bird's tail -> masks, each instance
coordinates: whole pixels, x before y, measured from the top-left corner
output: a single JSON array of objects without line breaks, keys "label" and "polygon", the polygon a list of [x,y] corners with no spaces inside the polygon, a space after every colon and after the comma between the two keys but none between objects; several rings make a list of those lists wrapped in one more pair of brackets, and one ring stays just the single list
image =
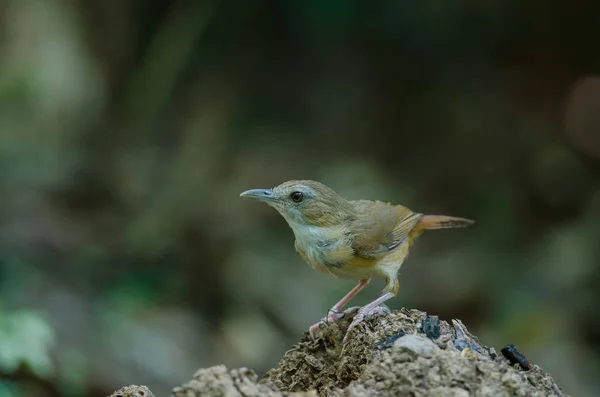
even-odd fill
[{"label": "bird's tail", "polygon": [[440,215],[423,215],[414,227],[409,234],[409,241],[411,245],[416,239],[419,236],[426,230],[467,227],[475,222],[469,219],[464,218]]},{"label": "bird's tail", "polygon": [[469,219],[458,217],[447,216],[441,215],[424,215],[420,220],[416,226],[424,230],[444,229],[449,228],[459,228],[469,226],[475,222]]}]

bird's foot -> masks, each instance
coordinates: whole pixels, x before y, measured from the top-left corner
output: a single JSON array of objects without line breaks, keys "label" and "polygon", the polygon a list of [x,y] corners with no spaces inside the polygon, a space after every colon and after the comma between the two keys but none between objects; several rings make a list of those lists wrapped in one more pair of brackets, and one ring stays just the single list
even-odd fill
[{"label": "bird's foot", "polygon": [[327,316],[322,319],[318,322],[309,328],[309,333],[312,335],[316,333],[322,326],[327,326],[332,323],[338,320],[351,312],[355,312],[361,308],[357,306],[345,310],[341,312],[332,310],[329,310]]},{"label": "bird's foot", "polygon": [[346,333],[344,337],[343,342],[345,344],[348,342],[351,331],[367,317],[376,314],[381,314],[383,315],[391,313],[390,309],[385,306],[378,306],[373,308],[369,308],[365,306],[358,311],[352,322],[347,329]]}]

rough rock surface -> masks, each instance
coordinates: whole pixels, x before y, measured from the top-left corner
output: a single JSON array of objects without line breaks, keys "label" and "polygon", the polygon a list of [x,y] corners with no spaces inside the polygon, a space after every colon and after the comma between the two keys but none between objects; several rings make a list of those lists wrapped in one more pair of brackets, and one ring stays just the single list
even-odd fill
[{"label": "rough rock surface", "polygon": [[145,386],[133,385],[129,385],[131,386],[126,386],[112,393],[109,397],[155,397],[153,393]]},{"label": "rough rock surface", "polygon": [[261,384],[258,383],[258,376],[251,370],[244,368],[228,370],[225,366],[221,365],[205,369],[201,369],[196,372],[192,380],[180,386],[173,389],[173,397],[217,396],[246,397],[257,397],[261,396],[278,397],[283,395],[297,397],[311,396],[316,397],[317,392],[280,393],[273,385]]},{"label": "rough rock surface", "polygon": [[[341,341],[352,318],[351,313],[328,327],[324,327],[312,338],[306,332],[300,342],[286,353],[275,368],[271,369],[260,382],[255,373],[246,368],[228,369],[221,365],[197,371],[192,380],[173,390],[173,397],[219,396],[245,397],[274,396],[399,396],[453,396],[457,397],[512,396],[564,396],[549,374],[533,364],[528,371],[483,345],[469,333],[460,321],[454,319],[450,324],[444,321],[437,321],[420,311],[403,309],[387,315],[375,315],[354,330],[347,345],[343,346]],[[125,397],[130,395],[121,393]]]}]

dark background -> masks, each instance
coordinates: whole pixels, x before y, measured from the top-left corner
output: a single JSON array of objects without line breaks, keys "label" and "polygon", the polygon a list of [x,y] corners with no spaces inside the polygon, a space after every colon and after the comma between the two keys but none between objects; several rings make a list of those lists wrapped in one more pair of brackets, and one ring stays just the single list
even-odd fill
[{"label": "dark background", "polygon": [[[238,198],[243,189],[272,187],[288,179],[320,179],[348,199],[369,198],[401,203],[419,212],[465,216],[478,221],[471,229],[425,233],[401,270],[399,295],[388,305],[423,309],[446,320],[458,316],[485,344],[499,348],[512,342],[534,362],[553,374],[565,392],[577,396],[600,394],[600,319],[596,305],[600,296],[600,22],[600,2],[570,1],[243,1],[45,1],[3,0],[0,9],[0,396],[104,396],[127,383],[146,384],[159,396],[191,377],[196,368],[220,364],[252,367],[262,374],[355,283],[315,274],[293,251],[293,234],[281,217],[266,205]],[[383,284],[375,280],[354,302],[361,305],[375,298]]]}]

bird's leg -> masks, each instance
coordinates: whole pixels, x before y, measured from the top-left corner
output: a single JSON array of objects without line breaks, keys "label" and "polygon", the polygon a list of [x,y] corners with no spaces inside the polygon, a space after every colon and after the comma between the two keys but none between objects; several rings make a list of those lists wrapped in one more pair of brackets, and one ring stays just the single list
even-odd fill
[{"label": "bird's leg", "polygon": [[335,319],[339,318],[340,312],[347,303],[359,292],[369,283],[370,279],[363,279],[365,280],[360,280],[358,284],[350,291],[338,302],[330,309],[328,313],[328,317],[335,317]]},{"label": "bird's leg", "polygon": [[379,306],[384,302],[395,296],[395,294],[391,292],[387,292],[382,295],[378,298],[372,302],[362,307],[358,312],[349,326],[345,335],[344,340],[344,344],[348,341],[350,333],[353,328],[364,320],[367,316],[378,313],[379,314],[389,313],[389,309]]},{"label": "bird's leg", "polygon": [[313,325],[309,328],[309,332],[313,334],[318,330],[321,324],[326,324],[331,323],[342,317],[345,314],[341,311],[346,304],[359,292],[369,283],[370,279],[363,279],[350,291],[338,302],[329,310],[327,316],[317,323]]}]

